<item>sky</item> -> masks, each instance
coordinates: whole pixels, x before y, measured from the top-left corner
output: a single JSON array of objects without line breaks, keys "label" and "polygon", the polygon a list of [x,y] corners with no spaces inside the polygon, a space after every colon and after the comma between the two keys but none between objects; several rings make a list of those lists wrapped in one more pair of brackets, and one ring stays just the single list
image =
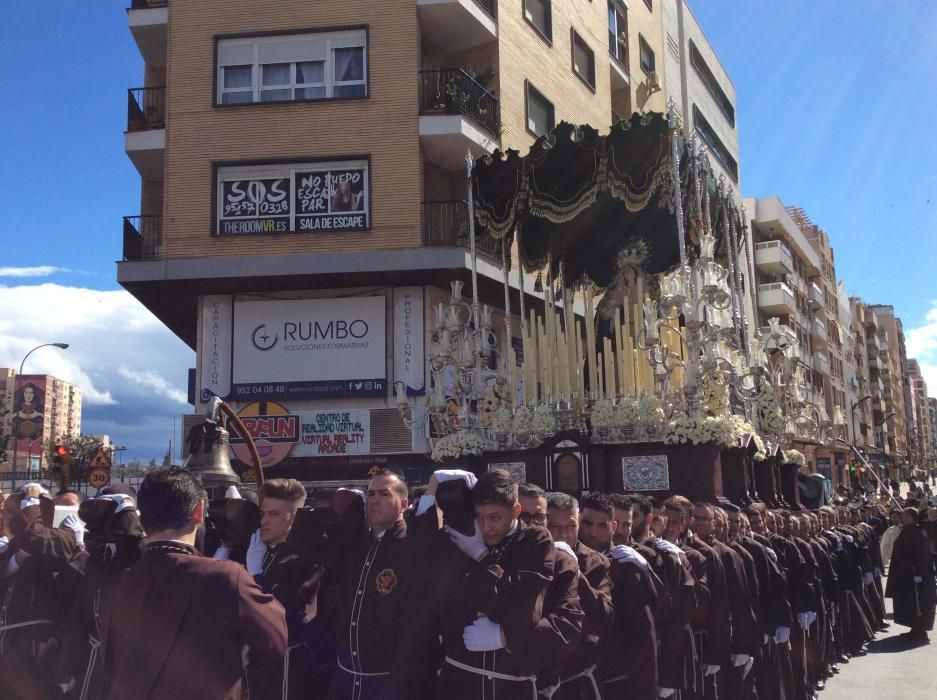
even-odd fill
[{"label": "sky", "polygon": [[[125,458],[161,458],[167,450],[174,418],[192,410],[185,400],[187,371],[196,356],[116,283],[116,261],[121,257],[121,216],[139,213],[139,177],[123,150],[128,88],[143,85],[143,64],[127,27],[126,0],[1,0],[0,63],[5,78],[0,103],[0,208],[7,220],[0,237],[0,366],[17,366],[27,350],[43,342],[69,342],[70,349],[43,348],[29,358],[26,373],[50,372],[84,388],[83,433],[107,434],[128,447]],[[838,275],[849,291],[868,302],[892,304],[904,323],[909,354],[921,361],[933,397],[937,394],[937,145],[932,124],[937,105],[937,4],[933,0],[691,0],[691,7],[736,85],[742,186],[745,196],[774,196],[801,207],[831,236]]]}]

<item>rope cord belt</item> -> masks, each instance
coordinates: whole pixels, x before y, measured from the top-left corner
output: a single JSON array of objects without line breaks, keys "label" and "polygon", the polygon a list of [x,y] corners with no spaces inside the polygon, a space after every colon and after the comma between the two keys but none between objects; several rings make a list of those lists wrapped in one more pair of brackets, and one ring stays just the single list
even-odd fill
[{"label": "rope cord belt", "polygon": [[0,632],[5,632],[11,630],[42,624],[55,624],[52,620],[44,619],[37,619],[8,625],[0,626]]},{"label": "rope cord belt", "polygon": [[601,695],[597,680],[594,675],[594,673],[597,665],[593,664],[582,671],[578,673],[565,678],[560,681],[560,687],[570,682],[583,678],[587,678],[589,681],[594,691],[596,700],[600,700]]},{"label": "rope cord belt", "polygon": [[488,678],[489,680],[496,679],[512,682],[519,682],[530,683],[532,691],[532,696],[533,700],[537,700],[536,676],[517,676],[478,668],[455,660],[450,657],[446,656],[445,662],[461,670],[477,675]]},{"label": "rope cord belt", "polygon": [[101,642],[92,635],[89,635],[89,642],[91,649],[85,675],[80,693],[79,700],[86,700],[90,689],[93,672],[98,658]]},{"label": "rope cord belt", "polygon": [[391,672],[377,672],[373,673],[359,672],[351,670],[347,668],[341,663],[340,659],[336,658],[336,662],[339,668],[347,673],[355,676],[368,677],[376,677],[389,676]]}]

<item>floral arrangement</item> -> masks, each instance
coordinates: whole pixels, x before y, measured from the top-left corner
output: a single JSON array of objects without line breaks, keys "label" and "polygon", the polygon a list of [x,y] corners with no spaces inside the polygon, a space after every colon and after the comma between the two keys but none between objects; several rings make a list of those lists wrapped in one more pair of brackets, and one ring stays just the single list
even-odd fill
[{"label": "floral arrangement", "polygon": [[431,457],[434,462],[442,462],[447,459],[457,458],[465,456],[479,456],[490,447],[489,443],[481,436],[476,433],[467,432],[448,435],[440,439],[434,446]]},{"label": "floral arrangement", "polygon": [[502,433],[508,433],[512,431],[514,423],[514,417],[511,411],[506,406],[502,405],[493,413],[491,421],[491,427],[495,432]]},{"label": "floral arrangement", "polygon": [[611,400],[605,399],[601,399],[593,405],[591,416],[592,425],[596,428],[611,428],[616,426],[618,422],[618,413],[614,404]]},{"label": "floral arrangement", "polygon": [[528,407],[520,407],[515,413],[513,417],[513,423],[512,428],[515,433],[529,432],[533,430],[533,413]]},{"label": "floral arrangement", "polygon": [[638,405],[638,414],[640,422],[646,425],[661,425],[665,419],[662,401],[654,396],[647,395],[640,398]]},{"label": "floral arrangement", "polygon": [[533,413],[532,422],[532,428],[535,432],[548,434],[556,432],[557,427],[556,419],[551,406],[547,404],[541,404],[536,407]]},{"label": "floral arrangement", "polygon": [[495,381],[485,392],[479,402],[478,408],[481,422],[485,427],[494,428],[493,422],[495,414],[501,407],[510,405],[510,392],[507,383],[500,384]]},{"label": "floral arrangement", "polygon": [[741,416],[735,415],[730,416],[735,432],[736,440],[748,435],[752,436],[756,446],[756,451],[753,459],[757,462],[763,461],[767,456],[767,450],[763,440],[752,425]]},{"label": "floral arrangement", "polygon": [[616,422],[618,426],[630,426],[638,422],[639,416],[639,403],[635,398],[628,397],[621,400],[615,409],[616,413]]},{"label": "floral arrangement", "polygon": [[761,426],[764,431],[771,435],[783,435],[785,427],[785,420],[777,395],[775,388],[769,385],[759,397],[756,401]]},{"label": "floral arrangement", "polygon": [[708,372],[702,376],[701,386],[703,398],[703,405],[708,414],[715,416],[725,415],[730,410],[730,397],[729,388],[724,375],[720,372]]},{"label": "floral arrangement", "polygon": [[784,450],[782,453],[782,460],[784,464],[792,464],[800,467],[804,467],[806,463],[804,454],[794,448],[790,450]]},{"label": "floral arrangement", "polygon": [[684,444],[689,443],[697,445],[710,444],[727,447],[736,445],[736,428],[731,418],[706,416],[699,418],[682,416],[673,420],[667,425],[664,436],[665,444]]}]

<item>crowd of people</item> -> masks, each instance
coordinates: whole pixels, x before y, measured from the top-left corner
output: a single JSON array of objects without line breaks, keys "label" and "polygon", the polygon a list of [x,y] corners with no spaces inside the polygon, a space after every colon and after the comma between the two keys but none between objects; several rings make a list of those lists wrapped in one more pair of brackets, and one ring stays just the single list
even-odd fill
[{"label": "crowd of people", "polygon": [[[925,644],[934,622],[937,507],[888,508],[885,503],[838,503],[807,512],[691,501],[678,494],[660,502],[639,494],[551,494],[495,468],[478,477],[462,470],[439,470],[417,495],[396,472],[382,471],[371,478],[366,492],[348,488],[308,495],[300,481],[269,479],[254,493],[229,487],[223,502],[209,504],[199,480],[185,469],[169,468],[148,474],[137,493],[117,485],[83,502],[74,492],[52,497],[40,484],[29,484],[3,500],[0,550],[0,698],[51,699],[309,698],[315,700],[674,699],[809,700],[852,658],[866,653],[876,634],[886,629],[885,597],[893,598],[894,623],[911,629],[901,637],[908,647]],[[78,509],[59,519],[55,505]]]}]

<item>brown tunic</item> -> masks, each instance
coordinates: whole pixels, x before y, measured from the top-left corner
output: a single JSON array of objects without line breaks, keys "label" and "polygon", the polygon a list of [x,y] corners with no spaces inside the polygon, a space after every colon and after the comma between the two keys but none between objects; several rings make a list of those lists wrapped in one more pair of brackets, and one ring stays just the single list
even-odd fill
[{"label": "brown tunic", "polygon": [[[179,700],[183,698],[216,698],[220,700],[240,700],[245,675],[252,699],[279,696],[280,670],[288,639],[283,608],[273,597],[262,592],[243,567],[234,562],[218,561],[200,556],[193,548],[174,541],[151,542],[137,564],[122,575],[105,604],[103,616],[102,663],[105,690],[103,697],[115,700]],[[247,646],[247,667],[242,664],[242,647]]]}]

